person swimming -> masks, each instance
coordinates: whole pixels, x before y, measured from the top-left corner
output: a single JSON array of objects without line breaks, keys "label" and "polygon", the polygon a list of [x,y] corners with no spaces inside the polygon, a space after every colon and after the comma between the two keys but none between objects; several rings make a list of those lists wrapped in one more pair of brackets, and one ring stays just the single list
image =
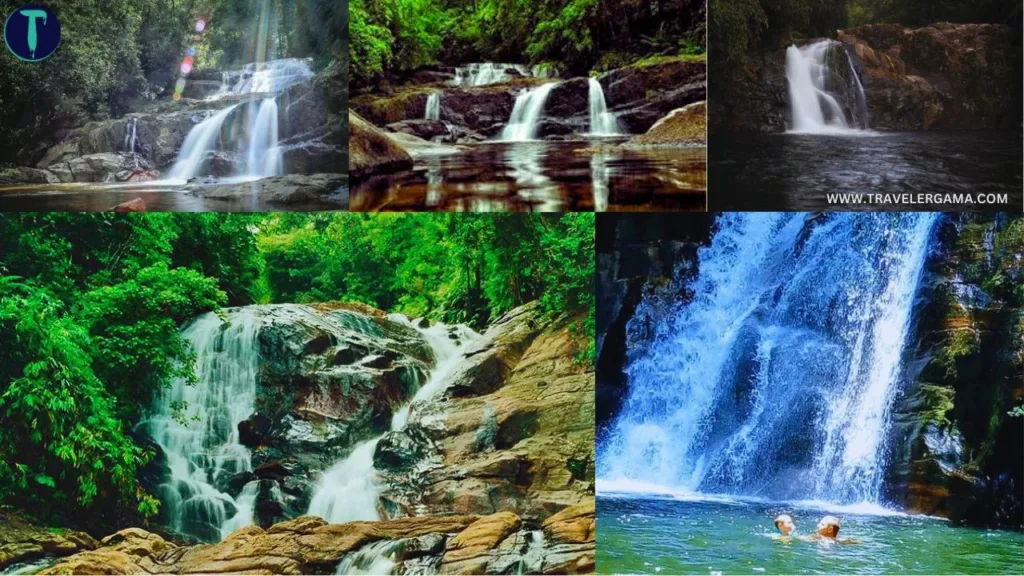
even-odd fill
[{"label": "person swimming", "polygon": [[838,518],[830,515],[826,515],[817,523],[816,532],[819,536],[832,540],[837,540],[840,527],[840,522]]},{"label": "person swimming", "polygon": [[774,523],[776,527],[783,537],[789,536],[795,529],[795,524],[792,518],[787,514],[780,514],[775,518]]}]

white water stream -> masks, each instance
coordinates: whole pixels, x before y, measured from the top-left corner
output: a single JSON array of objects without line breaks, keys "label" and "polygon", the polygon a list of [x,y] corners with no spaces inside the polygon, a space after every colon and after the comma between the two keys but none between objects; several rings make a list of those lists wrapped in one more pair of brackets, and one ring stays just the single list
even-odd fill
[{"label": "white water stream", "polygon": [[[194,386],[179,378],[159,397],[152,414],[138,425],[163,449],[171,474],[158,488],[157,494],[171,529],[207,541],[216,541],[236,529],[252,523],[257,482],[249,482],[236,499],[216,487],[235,474],[253,469],[249,450],[239,442],[238,424],[253,414],[254,409],[259,359],[256,343],[259,321],[253,309],[242,308],[228,311],[228,324],[212,312],[201,316],[183,331],[182,336],[195,352],[198,381]],[[176,415],[176,409],[183,405],[185,412]]]},{"label": "white water stream", "polygon": [[[792,117],[792,124],[790,132],[814,134],[847,134],[861,132],[860,128],[868,128],[865,109],[866,99],[863,88],[852,61],[839,42],[825,40],[800,48],[791,45],[786,52],[786,69]],[[836,86],[829,86],[830,82],[835,83],[835,77],[827,62],[828,55],[835,50],[844,50],[843,62],[848,66],[847,73],[854,79],[853,98],[857,110],[850,110],[849,116],[837,97]]]},{"label": "white water stream", "polygon": [[436,92],[432,92],[428,97],[426,102],[424,119],[428,120],[440,120],[440,93]]},{"label": "white water stream", "polygon": [[595,78],[588,78],[589,86],[588,101],[589,113],[589,134],[596,136],[607,136],[620,134],[617,121],[616,116],[608,111],[602,86]]},{"label": "white water stream", "polygon": [[503,129],[501,141],[527,141],[535,139],[540,118],[543,112],[545,103],[551,91],[558,83],[552,82],[525,91],[517,95],[509,121]]},{"label": "white water stream", "polygon": [[[323,518],[332,524],[362,520],[370,521],[380,519],[377,505],[380,492],[373,461],[374,451],[383,435],[357,445],[349,455],[324,472],[314,493],[308,513]],[[411,401],[394,414],[390,429],[394,431],[403,429],[408,421],[411,409],[414,404],[431,398],[445,388],[450,377],[463,358],[462,350],[480,336],[465,326],[449,326],[437,323],[425,329],[420,328],[401,315],[389,315],[391,320],[403,323],[418,330],[423,336],[433,352],[435,365],[426,383],[416,392]],[[456,331],[456,338],[452,339],[449,335],[451,331]]]}]

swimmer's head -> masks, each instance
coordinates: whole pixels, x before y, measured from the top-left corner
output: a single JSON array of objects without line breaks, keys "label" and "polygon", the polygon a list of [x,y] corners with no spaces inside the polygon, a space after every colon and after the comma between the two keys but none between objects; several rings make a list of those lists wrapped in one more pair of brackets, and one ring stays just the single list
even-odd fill
[{"label": "swimmer's head", "polygon": [[818,522],[816,530],[817,534],[823,537],[834,539],[838,536],[840,525],[839,519],[833,516],[825,516]]},{"label": "swimmer's head", "polygon": [[786,514],[781,514],[775,518],[774,523],[783,536],[787,536],[795,529],[795,525],[791,517]]}]

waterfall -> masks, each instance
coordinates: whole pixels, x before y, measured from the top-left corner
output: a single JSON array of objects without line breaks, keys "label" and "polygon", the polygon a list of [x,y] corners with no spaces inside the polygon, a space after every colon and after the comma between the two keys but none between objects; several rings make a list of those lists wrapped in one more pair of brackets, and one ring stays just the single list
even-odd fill
[{"label": "waterfall", "polygon": [[253,309],[242,308],[229,311],[226,323],[214,313],[204,314],[184,330],[182,335],[196,355],[195,367],[199,382],[192,384],[178,378],[169,389],[160,395],[151,415],[138,425],[162,448],[171,473],[156,491],[170,529],[207,541],[217,541],[232,530],[251,523],[257,483],[249,482],[236,500],[221,490],[233,475],[252,469],[249,450],[239,443],[238,424],[253,414],[259,361],[256,342],[259,324]]},{"label": "waterfall", "polygon": [[558,83],[548,83],[520,93],[516,98],[509,122],[503,129],[502,136],[502,141],[527,141],[535,138],[538,122],[542,113],[547,98],[553,88]]},{"label": "waterfall", "polygon": [[245,169],[245,175],[251,177],[263,177],[276,176],[282,174],[283,159],[280,148],[277,144],[278,140],[278,107],[274,98],[265,98],[260,104],[257,113],[252,118],[249,134],[247,161]]},{"label": "waterfall", "polygon": [[314,75],[310,67],[311,61],[307,59],[281,59],[272,61],[247,64],[242,70],[236,73],[238,79],[229,91],[234,94],[267,93],[278,93],[295,84],[311,79]]},{"label": "waterfall", "polygon": [[175,163],[168,173],[168,178],[175,180],[187,180],[199,175],[209,153],[215,150],[224,122],[238,105],[233,105],[210,116],[194,127],[187,135]]},{"label": "waterfall", "polygon": [[783,498],[809,498],[841,503],[882,502],[881,486],[887,462],[887,441],[892,405],[903,383],[901,356],[907,340],[912,308],[936,215],[929,213],[883,214],[834,214],[813,219],[805,214],[732,213],[720,216],[711,244],[699,250],[696,277],[679,276],[692,300],[678,304],[674,298],[651,296],[642,301],[627,328],[629,394],[616,420],[602,435],[598,447],[600,484],[608,489],[636,489],[653,477],[664,489]]},{"label": "waterfall", "polygon": [[124,148],[125,152],[134,153],[136,148],[137,138],[137,133],[138,117],[131,117],[127,119],[127,123],[125,127]]},{"label": "waterfall", "polygon": [[590,126],[589,134],[597,136],[606,135],[619,135],[618,123],[614,114],[608,112],[602,86],[595,78],[589,78],[589,91],[588,98]]},{"label": "waterfall", "polygon": [[514,70],[524,77],[533,76],[533,69],[524,65],[514,64],[492,63],[475,63],[455,69],[455,78],[452,85],[459,86],[480,86],[510,81],[514,77],[507,71]]},{"label": "waterfall", "polygon": [[[257,107],[253,102],[246,109],[248,120],[248,139],[237,143],[232,152],[242,154],[241,144],[245,143],[246,164],[238,172],[246,177],[255,178],[283,175],[283,159],[278,143],[279,114],[276,96],[291,86],[309,80],[313,76],[308,59],[282,59],[272,61],[248,64],[242,70],[222,73],[222,86],[217,95],[212,96],[207,100],[214,100],[228,96],[261,93],[272,94],[261,100]],[[186,137],[175,163],[166,176],[172,180],[187,180],[203,174],[202,169],[210,153],[217,151],[218,140],[224,123],[239,104],[235,104],[214,114],[192,128]]]},{"label": "waterfall", "polygon": [[[361,520],[379,520],[377,505],[380,492],[376,479],[373,458],[376,447],[383,435],[356,446],[348,456],[334,465],[323,474],[313,495],[308,513],[323,518],[332,524]],[[413,404],[429,399],[445,388],[451,375],[462,359],[462,350],[470,342],[480,336],[464,326],[452,327],[437,323],[425,329],[418,328],[403,316],[391,315],[390,319],[404,323],[420,332],[433,352],[435,364],[427,382],[416,392],[412,400],[392,416],[391,430],[396,431],[405,427]],[[455,340],[450,335],[450,331],[456,331]]]},{"label": "waterfall", "polygon": [[[844,133],[856,128],[867,128],[866,97],[852,60],[841,43],[827,40],[801,48],[790,46],[786,54],[786,68],[792,116],[792,132],[817,134],[828,133]],[[837,51],[843,51],[842,64],[843,70],[834,69]],[[851,110],[851,117],[847,117],[846,109]]]},{"label": "waterfall", "polygon": [[440,93],[434,92],[429,94],[426,103],[424,119],[428,120],[440,120]]}]

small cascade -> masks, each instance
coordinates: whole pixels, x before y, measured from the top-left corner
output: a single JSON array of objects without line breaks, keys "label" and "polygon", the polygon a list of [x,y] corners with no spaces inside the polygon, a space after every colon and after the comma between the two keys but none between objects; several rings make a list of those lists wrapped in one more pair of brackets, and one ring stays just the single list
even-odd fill
[{"label": "small cascade", "polygon": [[282,174],[283,161],[280,147],[278,145],[278,107],[274,98],[267,98],[262,100],[255,115],[250,114],[251,120],[248,145],[247,158],[244,174],[249,177],[263,177],[276,176]]},{"label": "small cascade", "polygon": [[128,153],[136,152],[138,117],[129,117],[125,128],[124,147],[124,151]]},{"label": "small cascade", "polygon": [[[322,476],[312,498],[308,513],[323,518],[332,524],[362,520],[370,521],[380,519],[377,506],[380,491],[377,482],[373,459],[376,447],[383,435],[357,445],[349,455],[326,471]],[[404,323],[420,331],[433,352],[435,364],[427,382],[416,392],[412,400],[392,416],[391,430],[402,430],[408,421],[412,405],[431,398],[445,388],[451,375],[462,359],[462,351],[468,343],[480,336],[465,326],[452,327],[438,323],[424,329],[418,327],[403,316],[391,314],[390,319]]]},{"label": "small cascade", "polygon": [[215,150],[224,124],[226,120],[238,106],[237,104],[217,112],[196,125],[187,135],[175,163],[168,173],[168,179],[185,180],[198,176],[209,154]]},{"label": "small cascade", "polygon": [[247,64],[243,69],[232,76],[237,78],[229,92],[233,94],[268,93],[279,93],[291,86],[311,79],[314,75],[310,67],[311,61],[307,59],[280,59],[271,61]]},{"label": "small cascade", "polygon": [[674,297],[652,296],[642,302],[627,327],[629,394],[617,419],[598,444],[598,475],[604,487],[656,482],[671,490],[749,495],[779,499],[814,499],[843,504],[862,503],[884,504],[882,489],[887,468],[892,405],[906,379],[902,363],[913,308],[936,215],[931,213],[881,214],[834,214],[813,221],[808,215],[735,213],[720,216],[712,243],[698,252],[698,274],[670,294],[693,293],[693,299],[682,304]]},{"label": "small cascade", "polygon": [[196,355],[197,383],[191,384],[182,379],[175,380],[171,389],[160,395],[151,415],[139,425],[162,449],[167,458],[169,476],[156,490],[170,529],[207,541],[217,541],[229,532],[252,522],[257,482],[248,483],[237,500],[220,490],[233,475],[252,469],[249,450],[239,442],[238,424],[254,413],[259,358],[256,339],[260,323],[251,309],[230,310],[227,323],[212,312],[201,316],[183,331],[182,335]]},{"label": "small cascade", "polygon": [[517,77],[508,72],[513,69],[520,77],[528,77],[533,76],[533,69],[524,65],[516,64],[490,63],[474,63],[463,67],[455,68],[455,78],[452,85],[466,87],[479,86],[507,82]]},{"label": "small cascade", "polygon": [[428,120],[440,120],[440,92],[432,92],[428,97],[426,102],[424,119]]},{"label": "small cascade", "polygon": [[[840,42],[825,40],[800,48],[789,46],[786,56],[786,68],[792,116],[791,132],[818,134],[833,134],[868,128],[866,97],[852,59]],[[838,57],[840,50],[844,56]]]},{"label": "small cascade", "polygon": [[395,541],[383,540],[366,545],[357,551],[346,554],[338,564],[335,574],[342,576],[353,575],[370,575],[377,576],[391,574],[396,563],[393,557],[396,546]]},{"label": "small cascade", "polygon": [[617,119],[614,114],[610,113],[607,108],[602,86],[595,78],[588,78],[589,86],[588,101],[589,109],[589,135],[600,136],[616,135],[620,134]]},{"label": "small cascade", "polygon": [[506,141],[526,141],[535,139],[538,124],[548,96],[557,83],[551,82],[520,93],[516,98],[508,124],[503,128],[501,140]]}]

